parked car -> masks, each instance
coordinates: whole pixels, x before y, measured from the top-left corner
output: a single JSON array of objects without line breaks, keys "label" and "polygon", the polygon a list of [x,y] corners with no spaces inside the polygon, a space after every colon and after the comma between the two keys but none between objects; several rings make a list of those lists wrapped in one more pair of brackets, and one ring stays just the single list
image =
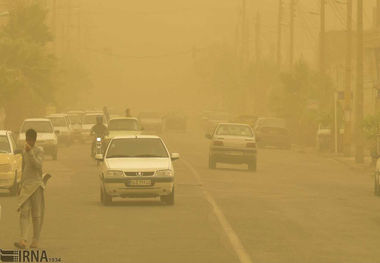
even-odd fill
[{"label": "parked car", "polygon": [[217,163],[246,164],[247,164],[249,170],[256,171],[257,165],[257,148],[254,133],[251,127],[245,124],[227,123],[219,123],[217,126],[213,134],[207,134],[206,137],[211,140],[209,151],[209,169],[215,169]]},{"label": "parked car", "polygon": [[111,140],[105,152],[104,156],[100,154],[96,156],[97,160],[101,161],[100,170],[100,193],[102,205],[109,205],[114,197],[131,198],[135,197],[139,198],[144,197],[160,197],[161,201],[169,205],[174,205],[174,169],[171,162],[179,158],[179,154],[170,154],[162,139],[158,136],[139,135],[135,136],[128,136],[116,137]]},{"label": "parked car", "polygon": [[109,133],[108,138],[112,138],[120,136],[136,135],[140,135],[141,134],[143,130],[141,125],[138,119],[133,117],[112,117],[108,123],[108,129]]},{"label": "parked car", "polygon": [[49,119],[50,119],[53,125],[54,131],[58,131],[58,142],[60,143],[64,143],[68,145],[71,144],[72,140],[72,131],[70,123],[70,121],[67,114],[52,114],[45,117]]},{"label": "parked car", "polygon": [[12,196],[17,194],[22,175],[22,151],[18,149],[14,139],[11,131],[0,130],[0,189],[8,189]]},{"label": "parked car", "polygon": [[51,155],[54,160],[57,160],[58,154],[58,146],[57,148],[58,140],[57,135],[60,132],[56,131],[55,133],[51,120],[46,118],[32,118],[30,119],[25,119],[21,126],[18,139],[18,144],[21,148],[25,143],[25,132],[29,129],[33,129],[37,131],[37,145],[43,148],[45,154]]},{"label": "parked car", "polygon": [[256,136],[259,146],[264,147],[269,146],[287,149],[291,149],[291,139],[289,130],[286,128],[286,124],[285,120],[278,118],[260,118],[256,121],[255,130]]},{"label": "parked car", "polygon": [[91,130],[93,126],[97,123],[97,117],[101,116],[103,118],[103,122],[106,126],[107,125],[106,120],[104,117],[104,114],[101,112],[86,112],[83,117],[82,122],[82,129],[81,133],[82,135],[82,139],[87,141],[91,141],[92,139],[90,136]]},{"label": "parked car", "polygon": [[83,140],[82,135],[82,121],[84,113],[83,111],[69,111],[68,110],[67,115],[70,121],[71,133],[72,141],[74,141],[76,140],[81,142]]},{"label": "parked car", "polygon": [[162,132],[163,128],[163,119],[160,113],[156,112],[141,112],[138,117],[139,120],[144,130],[158,132],[158,133]]}]

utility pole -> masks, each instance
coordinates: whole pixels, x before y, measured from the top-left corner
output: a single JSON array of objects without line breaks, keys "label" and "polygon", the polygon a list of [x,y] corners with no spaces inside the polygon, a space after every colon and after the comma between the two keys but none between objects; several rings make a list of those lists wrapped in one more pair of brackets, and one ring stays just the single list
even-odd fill
[{"label": "utility pole", "polygon": [[56,57],[57,55],[57,4],[56,0],[53,0],[52,7],[52,29],[54,38],[53,45],[53,51]]},{"label": "utility pole", "polygon": [[320,36],[319,55],[319,64],[320,72],[323,73],[325,72],[325,10],[326,0],[320,0]]},{"label": "utility pole", "polygon": [[290,44],[289,57],[289,61],[290,67],[291,69],[293,65],[294,55],[294,27],[295,11],[295,0],[291,0],[290,5]]},{"label": "utility pole", "polygon": [[261,45],[260,41],[261,35],[261,17],[259,11],[256,16],[255,31],[255,56],[256,64],[260,64],[259,63],[261,59]]},{"label": "utility pole", "polygon": [[241,23],[242,41],[241,58],[242,64],[242,68],[245,69],[246,68],[249,57],[249,33],[247,19],[247,5],[246,0],[242,0],[242,25]]},{"label": "utility pole", "polygon": [[352,49],[352,0],[347,0],[347,16],[346,21],[347,25],[346,40],[346,45],[345,78],[344,107],[345,112],[344,117],[345,122],[344,133],[344,152],[345,156],[351,156],[351,131],[352,127],[351,122],[352,100],[351,95],[351,81]]},{"label": "utility pole", "polygon": [[255,27],[255,79],[254,84],[252,88],[253,96],[252,95],[253,103],[253,111],[256,115],[258,111],[258,96],[257,89],[260,85],[260,71],[261,51],[261,40],[260,42],[261,36],[261,17],[259,11],[256,16]]},{"label": "utility pole", "polygon": [[283,0],[277,0],[279,1],[278,18],[278,23],[277,42],[277,63],[279,68],[281,67],[282,59],[282,51],[281,53],[282,45],[282,26],[283,8]]},{"label": "utility pole", "polygon": [[363,163],[364,159],[363,154],[363,134],[362,130],[363,112],[363,0],[357,0],[357,78],[355,100],[355,142],[356,146],[355,159],[357,163]]}]

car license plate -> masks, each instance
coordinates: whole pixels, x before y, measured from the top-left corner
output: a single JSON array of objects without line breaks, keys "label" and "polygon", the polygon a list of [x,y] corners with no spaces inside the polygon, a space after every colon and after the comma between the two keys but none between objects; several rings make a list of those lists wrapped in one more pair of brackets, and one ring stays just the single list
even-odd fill
[{"label": "car license plate", "polygon": [[150,186],[152,185],[152,181],[150,180],[131,180],[129,181],[128,182],[128,186]]}]

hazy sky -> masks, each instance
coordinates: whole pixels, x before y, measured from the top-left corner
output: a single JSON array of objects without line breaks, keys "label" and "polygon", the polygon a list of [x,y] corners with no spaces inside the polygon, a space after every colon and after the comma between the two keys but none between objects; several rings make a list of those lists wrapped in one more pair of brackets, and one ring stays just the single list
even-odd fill
[{"label": "hazy sky", "polygon": [[[109,92],[100,98],[108,103],[116,102],[121,105],[128,104],[135,108],[152,106],[157,107],[157,100],[169,102],[175,107],[183,106],[182,101],[195,92],[193,86],[197,85],[191,53],[192,47],[205,48],[215,43],[225,43],[235,46],[235,33],[242,1],[232,0],[153,0],[137,1],[115,0],[102,1],[98,0],[82,0],[81,25],[87,48],[91,49],[87,58],[89,63],[92,77],[100,94],[106,88]],[[319,17],[310,13],[319,11],[320,0],[298,0],[296,9],[295,32],[295,58],[303,57],[314,64],[318,48]],[[247,0],[247,11],[252,34],[256,15],[260,12],[262,28],[261,40],[263,57],[273,57],[276,44],[278,5],[278,0]],[[327,30],[343,30],[345,21],[345,6],[334,0],[327,0]],[[289,45],[289,0],[284,0],[283,31],[283,59],[286,64]],[[375,5],[375,0],[365,0],[365,27],[372,26],[372,9]],[[73,25],[77,21],[75,8],[71,15]],[[151,94],[150,98],[145,95],[145,100],[139,100],[144,94]],[[75,32],[71,32],[74,43],[75,41]],[[113,93],[122,94],[126,96],[118,96]]]}]

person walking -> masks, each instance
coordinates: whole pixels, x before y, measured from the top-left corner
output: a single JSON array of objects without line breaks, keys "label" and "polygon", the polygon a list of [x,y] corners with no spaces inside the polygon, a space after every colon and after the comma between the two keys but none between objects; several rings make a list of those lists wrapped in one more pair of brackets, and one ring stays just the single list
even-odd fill
[{"label": "person walking", "polygon": [[41,230],[43,223],[45,208],[45,204],[44,191],[47,181],[52,176],[48,174],[43,176],[42,170],[43,158],[43,149],[37,146],[36,147],[37,132],[32,129],[26,130],[26,141],[23,152],[23,170],[21,182],[21,187],[19,197],[18,211],[20,212],[20,223],[21,237],[20,241],[14,243],[15,246],[20,249],[25,249],[27,246],[28,232],[30,225],[30,217],[32,218],[33,232],[33,239],[29,248],[38,248],[39,244]]}]

